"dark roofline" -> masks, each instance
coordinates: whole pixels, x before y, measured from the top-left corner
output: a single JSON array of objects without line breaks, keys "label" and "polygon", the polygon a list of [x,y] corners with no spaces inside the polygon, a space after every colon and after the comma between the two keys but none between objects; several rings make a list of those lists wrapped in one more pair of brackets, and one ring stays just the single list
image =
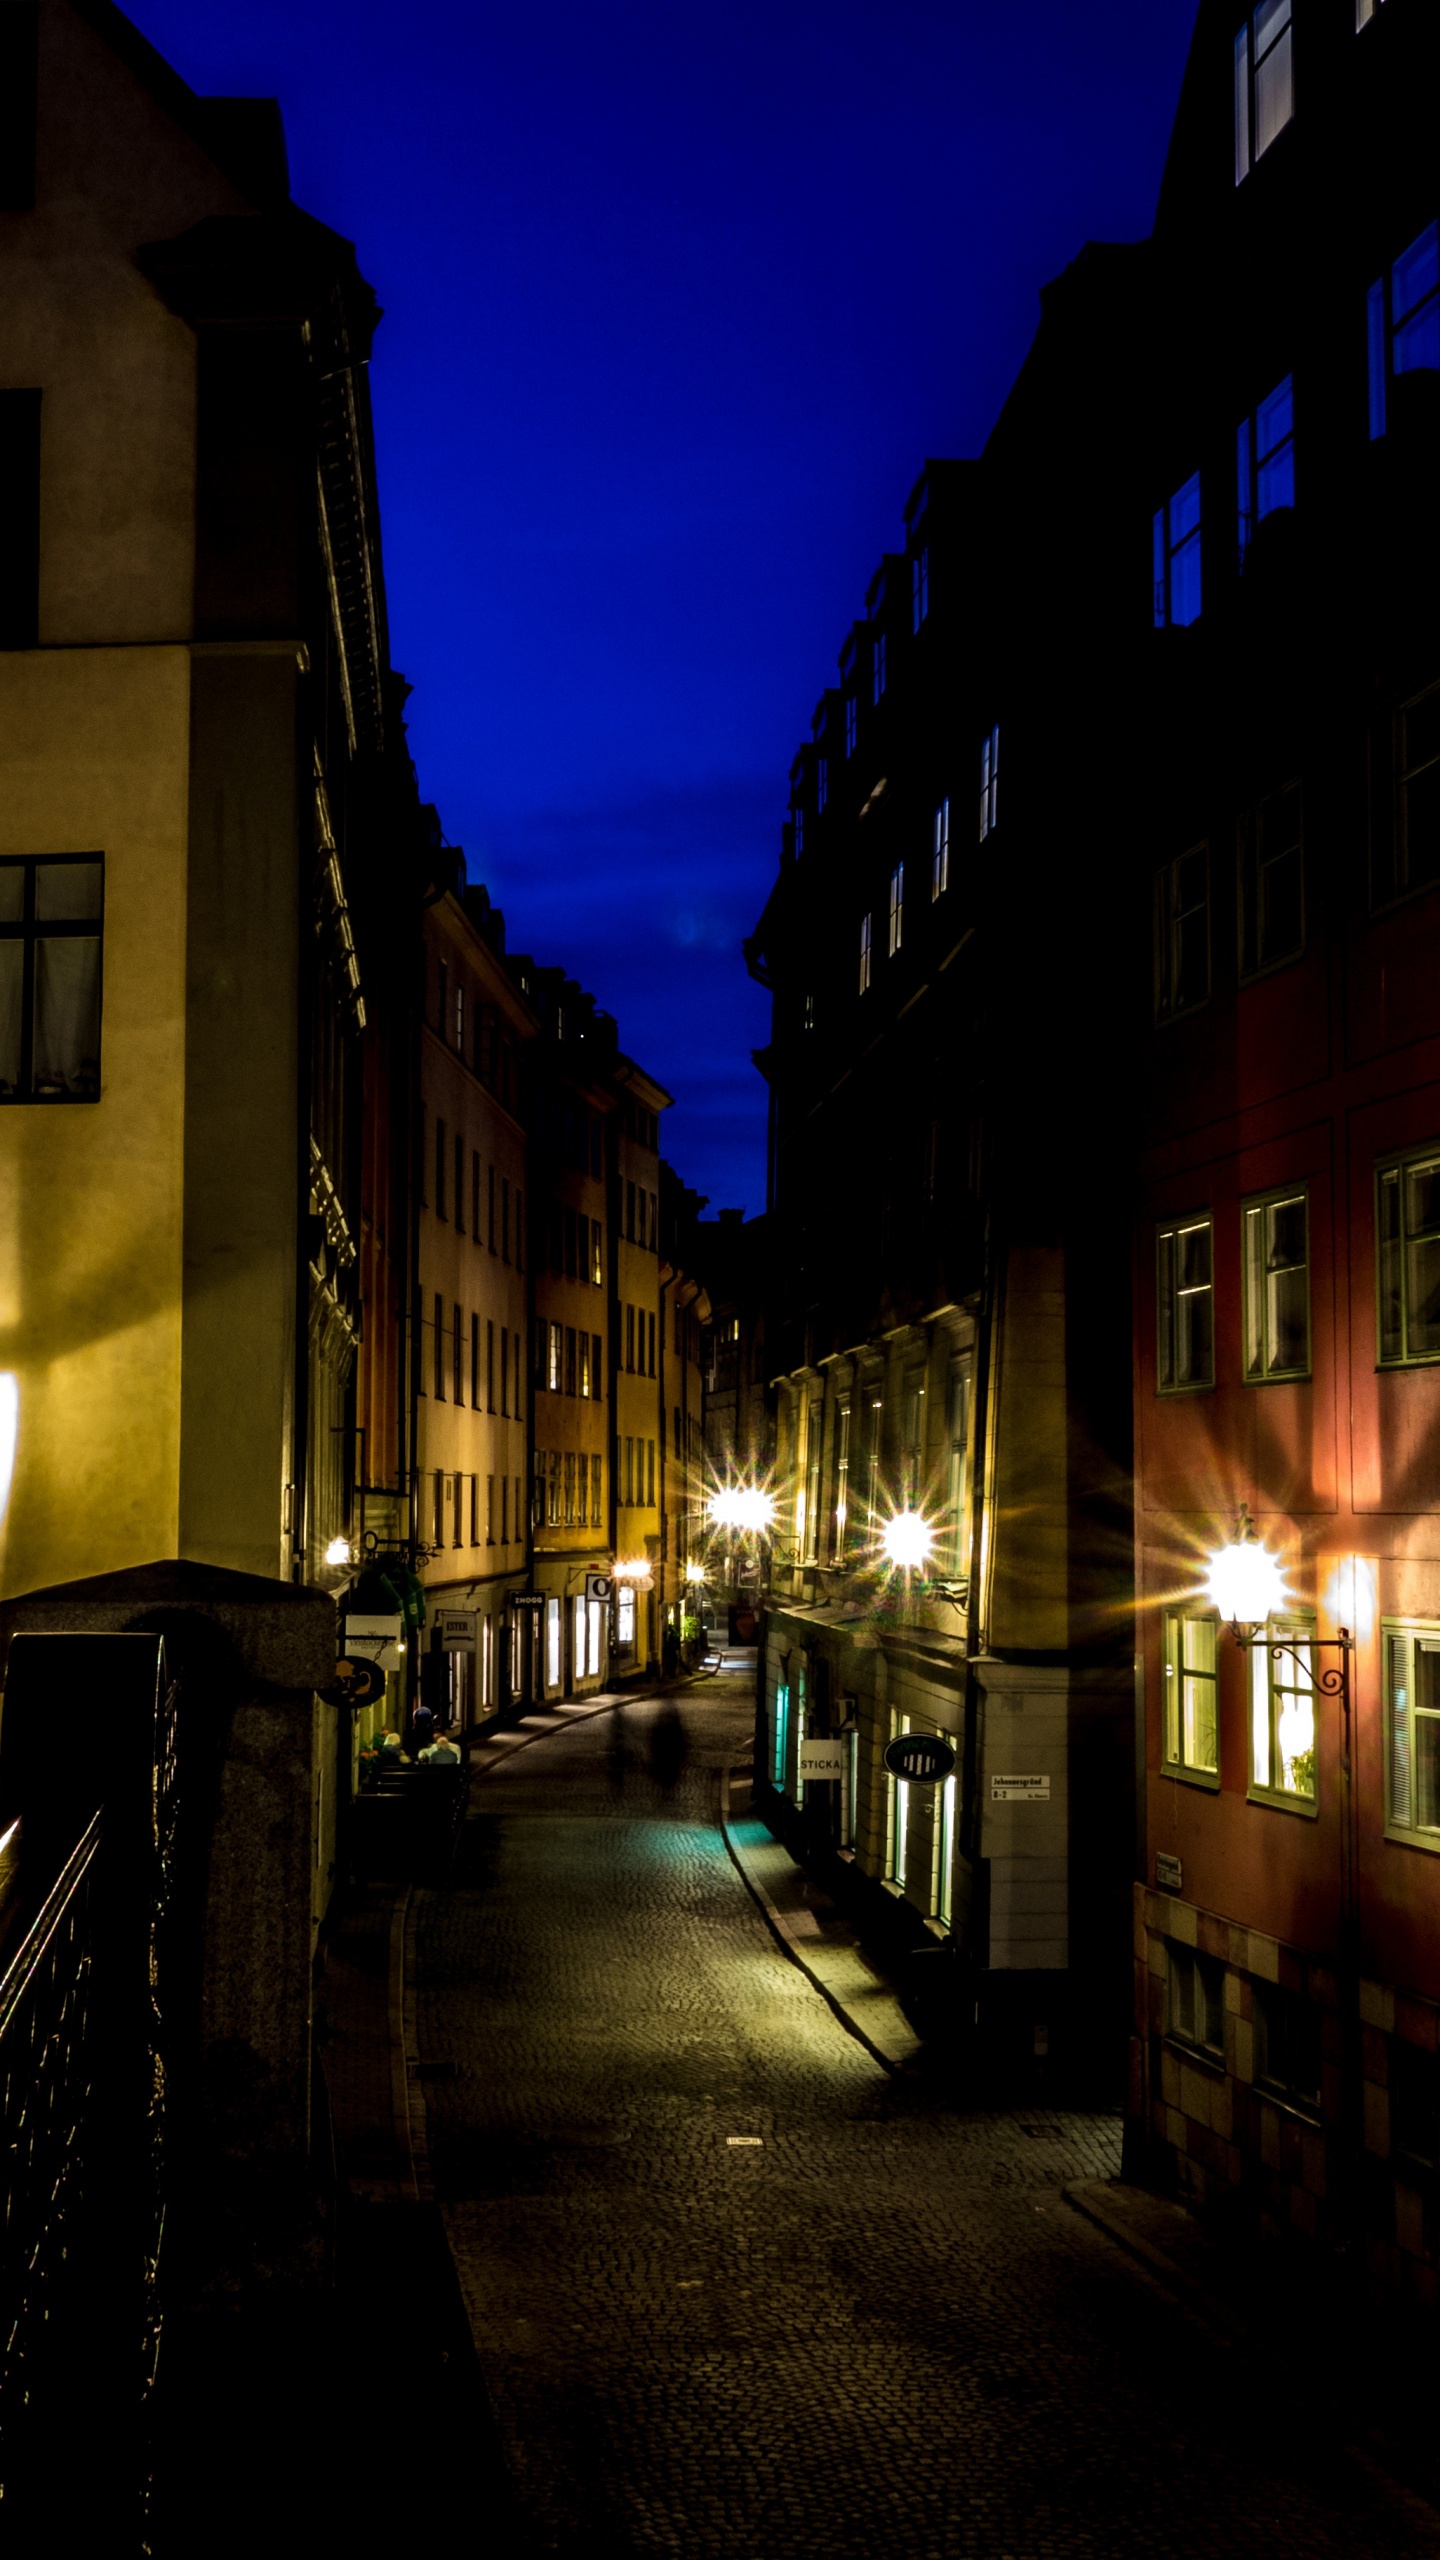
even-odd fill
[{"label": "dark roofline", "polygon": [[177,125],[181,127],[246,197],[257,204],[270,204],[289,193],[281,112],[275,99],[207,99],[196,93],[111,0],[70,0],[78,15],[101,38]]}]

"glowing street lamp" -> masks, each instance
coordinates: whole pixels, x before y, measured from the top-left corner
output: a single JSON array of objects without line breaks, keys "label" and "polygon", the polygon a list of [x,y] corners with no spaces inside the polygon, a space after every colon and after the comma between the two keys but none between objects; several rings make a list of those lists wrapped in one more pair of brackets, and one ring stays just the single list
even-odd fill
[{"label": "glowing street lamp", "polygon": [[907,1572],[922,1568],[926,1564],[934,1543],[934,1533],[921,1515],[908,1509],[891,1516],[885,1523],[881,1533],[881,1544],[888,1563]]},{"label": "glowing street lamp", "polygon": [[698,1587],[703,1585],[706,1579],[705,1567],[698,1562],[690,1561],[685,1568],[685,1581],[689,1587]]},{"label": "glowing street lamp", "polygon": [[1208,1592],[1222,1618],[1237,1632],[1264,1624],[1271,1614],[1283,1607],[1286,1597],[1284,1576],[1278,1559],[1253,1538],[1245,1521],[1238,1539],[1215,1552],[1209,1559]]},{"label": "glowing street lamp", "polygon": [[329,1542],[325,1554],[325,1565],[332,1568],[349,1567],[353,1562],[353,1552],[349,1541],[342,1537],[336,1537]]},{"label": "glowing street lamp", "polygon": [[735,1487],[720,1489],[709,1498],[707,1510],[712,1526],[745,1534],[763,1535],[773,1527],[776,1509],[773,1497],[757,1488]]}]

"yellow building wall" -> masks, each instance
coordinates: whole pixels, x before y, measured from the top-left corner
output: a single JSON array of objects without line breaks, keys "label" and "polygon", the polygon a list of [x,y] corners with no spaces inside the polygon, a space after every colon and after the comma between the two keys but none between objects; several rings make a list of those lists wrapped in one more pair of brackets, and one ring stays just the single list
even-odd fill
[{"label": "yellow building wall", "polygon": [[189,652],[162,648],[0,653],[0,853],[104,852],[105,870],[101,1097],[97,1103],[0,1107],[0,1373],[16,1379],[18,1414],[13,1483],[0,1522],[0,1594],[6,1596],[179,1553],[178,1524],[189,698]]}]

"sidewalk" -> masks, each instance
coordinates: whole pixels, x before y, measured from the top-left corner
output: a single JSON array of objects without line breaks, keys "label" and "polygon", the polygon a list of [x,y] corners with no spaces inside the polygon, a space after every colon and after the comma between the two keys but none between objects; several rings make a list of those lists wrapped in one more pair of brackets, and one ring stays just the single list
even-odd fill
[{"label": "sidewalk", "polygon": [[732,1861],[775,1936],[846,2027],[886,2071],[902,2070],[922,2048],[892,1988],[863,1951],[853,1930],[749,1807],[752,1780],[748,1772],[721,1772],[721,1826]]}]

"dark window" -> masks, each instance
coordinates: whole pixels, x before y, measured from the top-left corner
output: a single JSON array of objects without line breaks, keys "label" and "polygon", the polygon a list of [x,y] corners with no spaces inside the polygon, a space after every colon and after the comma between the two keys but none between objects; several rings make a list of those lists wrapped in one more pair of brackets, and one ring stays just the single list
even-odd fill
[{"label": "dark window", "polygon": [[858,729],[858,715],[856,696],[848,695],[845,701],[844,753],[847,759],[853,756],[857,745]]},{"label": "dark window", "polygon": [[478,1314],[471,1314],[471,1385],[470,1400],[473,1408],[479,1409],[481,1402],[480,1319]]},{"label": "dark window", "polygon": [[486,1319],[486,1409],[493,1413],[495,1409],[494,1364],[495,1340],[495,1328],[493,1320]]},{"label": "dark window", "polygon": [[478,1152],[473,1152],[471,1163],[472,1223],[472,1237],[477,1243],[482,1241],[481,1218],[481,1161]]},{"label": "dark window", "polygon": [[565,1332],[564,1375],[564,1392],[573,1398],[578,1392],[577,1367],[577,1339],[575,1327],[566,1327]]},{"label": "dark window", "polygon": [[491,1254],[498,1254],[498,1235],[496,1219],[496,1178],[494,1163],[488,1166],[487,1179],[487,1226],[488,1248]]},{"label": "dark window", "polygon": [[657,1346],[656,1341],[657,1327],[655,1313],[649,1313],[647,1319],[648,1337],[648,1375],[653,1378],[657,1375],[656,1360]]},{"label": "dark window", "polygon": [[887,649],[886,636],[882,631],[874,638],[872,658],[872,698],[875,705],[879,704],[886,690],[887,674]]},{"label": "dark window", "polygon": [[464,1148],[463,1139],[457,1135],[454,1142],[454,1197],[453,1212],[456,1226],[463,1234],[465,1225],[464,1192]]},{"label": "dark window", "polygon": [[1157,1231],[1157,1383],[1161,1393],[1212,1387],[1214,1378],[1213,1235],[1209,1216],[1180,1220]]},{"label": "dark window", "polygon": [[0,211],[22,212],[32,208],[35,200],[37,97],[38,0],[9,0],[0,11]]},{"label": "dark window", "polygon": [[1396,890],[1401,891],[1433,883],[1440,875],[1440,686],[1436,686],[1403,707],[1397,718]]},{"label": "dark window", "polygon": [[435,1202],[437,1217],[446,1218],[447,1142],[446,1123],[437,1117],[435,1128]]},{"label": "dark window", "polygon": [[1167,2032],[1172,2038],[1218,2056],[1224,2047],[1223,2010],[1224,1967],[1217,1961],[1203,1956],[1192,1948],[1170,1942],[1167,1949],[1168,1963]]},{"label": "dark window", "polygon": [[508,1179],[503,1179],[501,1187],[501,1250],[503,1260],[508,1264],[511,1260],[510,1207],[510,1185]]},{"label": "dark window", "polygon": [[929,612],[929,577],[928,546],[924,546],[913,556],[911,565],[912,585],[912,631],[918,633]]},{"label": "dark window", "polygon": [[1391,269],[1370,288],[1367,299],[1367,336],[1370,434],[1373,441],[1387,434],[1392,382],[1409,374],[1440,370],[1440,223],[1432,223],[1395,261]]},{"label": "dark window", "polygon": [[[510,1328],[502,1326],[500,1337],[501,1411],[502,1415],[508,1417],[510,1412],[509,1382],[510,1378]],[[518,1378],[517,1374],[516,1409],[518,1413]],[[518,1367],[519,1342],[517,1334],[516,1345]]]},{"label": "dark window", "polygon": [[1312,2001],[1274,1985],[1257,1983],[1254,1987],[1256,2039],[1256,2076],[1259,2083],[1310,2109],[1319,2106],[1321,2086],[1322,2013]]},{"label": "dark window", "polygon": [[433,1328],[434,1333],[433,1354],[433,1391],[437,1400],[445,1400],[445,1319],[443,1298],[437,1294],[433,1302],[434,1315]]},{"label": "dark window", "polygon": [[602,1395],[602,1368],[603,1346],[602,1337],[593,1335],[592,1376],[592,1396],[598,1400]]},{"label": "dark window", "polygon": [[1440,1152],[1432,1147],[1380,1168],[1377,1178],[1379,1357],[1383,1366],[1440,1358]]},{"label": "dark window", "polygon": [[1188,627],[1200,618],[1202,599],[1201,558],[1201,476],[1196,472],[1153,518],[1154,627]]},{"label": "dark window", "polygon": [[1391,2138],[1393,2152],[1429,2167],[1440,2165],[1440,2055],[1392,2037],[1390,2044]]},{"label": "dark window", "polygon": [[1156,1013],[1163,1022],[1208,1000],[1210,959],[1208,879],[1208,849],[1202,844],[1166,863],[1156,877]]},{"label": "dark window", "polygon": [[1292,785],[1262,801],[1258,809],[1242,819],[1240,829],[1240,966],[1243,976],[1261,973],[1298,955],[1304,944],[1304,916],[1301,799],[1299,785]]},{"label": "dark window", "polygon": [[[0,391],[0,648],[31,648],[38,642],[41,391],[17,389]],[[0,8],[0,23],[8,12]]]},{"label": "dark window", "polygon": [[99,1098],[103,887],[102,856],[0,859],[0,1102],[94,1101]]},{"label": "dark window", "polygon": [[1295,457],[1293,379],[1288,375],[1240,426],[1237,439],[1237,539],[1242,566],[1258,524],[1277,511],[1295,506]]}]

